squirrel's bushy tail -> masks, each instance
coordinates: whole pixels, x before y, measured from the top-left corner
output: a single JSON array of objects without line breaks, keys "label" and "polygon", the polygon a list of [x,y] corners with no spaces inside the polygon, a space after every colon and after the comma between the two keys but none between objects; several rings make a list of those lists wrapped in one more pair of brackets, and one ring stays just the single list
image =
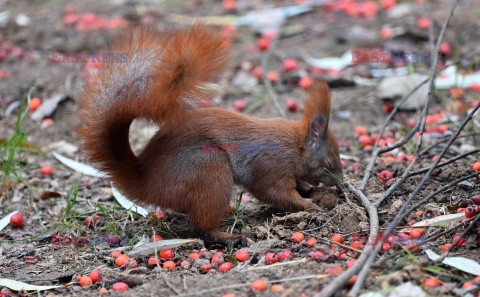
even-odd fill
[{"label": "squirrel's bushy tail", "polygon": [[83,149],[91,161],[98,165],[100,169],[110,175],[117,187],[133,198],[139,193],[134,190],[142,186],[142,166],[131,149],[128,138],[130,124],[136,117],[152,120],[160,124],[171,123],[173,127],[180,125],[188,118],[187,111],[193,106],[192,101],[203,99],[201,94],[207,94],[205,84],[216,79],[225,69],[227,65],[228,45],[223,37],[204,25],[194,25],[180,28],[170,28],[160,31],[151,27],[132,29],[116,40],[107,52],[117,54],[126,54],[127,59],[110,63],[102,63],[97,78],[86,83],[80,94],[80,108],[79,112],[82,122],[78,130],[83,140]]}]

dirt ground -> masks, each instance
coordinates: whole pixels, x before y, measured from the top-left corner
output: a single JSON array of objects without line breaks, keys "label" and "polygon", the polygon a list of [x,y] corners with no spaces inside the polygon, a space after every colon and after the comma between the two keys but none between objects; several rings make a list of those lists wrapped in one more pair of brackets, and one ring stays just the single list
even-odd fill
[{"label": "dirt ground", "polygon": [[[238,235],[244,233],[246,246],[236,246],[232,252],[221,246],[208,247],[209,251],[220,251],[233,256],[240,248],[257,255],[226,273],[218,273],[215,268],[206,274],[200,271],[200,265],[210,261],[201,258],[187,271],[178,266],[174,272],[147,266],[147,257],[138,258],[138,267],[127,277],[108,255],[119,246],[110,246],[106,239],[110,234],[122,237],[121,246],[136,244],[143,235],[151,237],[154,231],[165,239],[197,238],[187,216],[164,209],[164,221],[151,220],[123,209],[111,195],[110,181],[102,178],[83,176],[61,164],[50,153],[56,151],[67,157],[88,163],[79,147],[80,141],[73,129],[80,123],[76,114],[78,79],[85,65],[80,63],[51,63],[52,51],[73,52],[95,52],[115,36],[116,30],[77,30],[61,21],[73,6],[78,14],[93,12],[110,20],[121,16],[131,27],[149,22],[170,23],[175,16],[227,16],[221,1],[0,1],[0,11],[9,11],[10,17],[0,30],[0,46],[6,42],[24,50],[24,58],[9,57],[0,61],[0,70],[9,70],[10,76],[0,78],[0,139],[7,139],[13,133],[18,113],[18,107],[7,112],[12,103],[25,98],[31,87],[36,87],[32,95],[43,100],[62,94],[66,98],[57,106],[52,114],[33,120],[29,114],[21,128],[26,134],[25,141],[47,153],[43,155],[34,151],[19,154],[22,159],[17,168],[23,181],[13,181],[0,187],[0,219],[15,210],[24,213],[23,228],[13,229],[10,225],[0,232],[0,277],[37,285],[63,285],[75,281],[75,274],[85,275],[94,269],[101,269],[105,279],[91,287],[79,287],[77,283],[59,289],[39,292],[38,296],[95,296],[103,286],[111,293],[119,296],[188,296],[188,295],[221,296],[230,292],[236,296],[313,296],[335,277],[329,268],[346,266],[346,262],[359,256],[338,247],[331,248],[328,241],[335,232],[343,235],[347,244],[369,233],[367,213],[351,193],[341,198],[335,208],[318,212],[285,213],[261,203],[253,197],[241,203],[236,223],[234,216],[225,214],[220,230]],[[340,143],[340,153],[352,157],[345,159],[344,178],[354,186],[360,183],[371,153],[360,146],[354,130],[358,125],[367,127],[371,134],[379,132],[387,116],[382,107],[384,104],[376,96],[376,80],[371,86],[355,84],[352,73],[370,79],[365,63],[348,68],[340,79],[327,74],[314,74],[303,58],[306,53],[315,58],[341,56],[347,49],[390,47],[407,47],[413,52],[428,51],[428,30],[421,30],[414,25],[419,17],[430,12],[437,35],[449,10],[450,1],[434,1],[430,11],[420,4],[420,8],[401,18],[390,18],[383,12],[373,18],[347,18],[342,12],[326,12],[317,8],[311,12],[287,19],[268,69],[280,73],[282,79],[273,86],[284,108],[291,97],[301,102],[304,91],[296,85],[302,76],[311,75],[328,81],[332,88],[330,128]],[[245,112],[257,117],[279,116],[263,85],[249,74],[254,66],[259,66],[262,52],[254,49],[258,36],[245,26],[237,29],[231,52],[234,52],[229,81],[220,95],[212,100],[214,105],[233,110],[234,101],[244,98],[250,107]],[[461,296],[458,289],[472,277],[448,267],[447,271],[435,273],[424,268],[431,267],[424,251],[431,249],[440,254],[443,252],[438,247],[452,241],[452,233],[422,246],[421,250],[412,257],[399,247],[379,253],[388,256],[383,263],[373,267],[374,273],[365,281],[364,290],[385,288],[385,278],[419,261],[424,264],[418,278],[406,277],[392,287],[409,280],[419,285],[428,275],[438,277],[443,282],[442,290],[432,291],[434,294]],[[442,63],[460,60],[469,71],[478,70],[478,48],[480,21],[472,10],[480,5],[480,1],[464,1],[457,9],[444,39],[454,46],[454,54],[441,56]],[[469,197],[480,194],[480,189],[473,179],[462,185],[451,187],[413,213],[401,225],[404,226],[441,213],[447,207],[453,213],[469,204]],[[472,164],[479,159],[478,153],[436,171],[414,200],[417,202],[440,186],[473,172]],[[447,90],[436,91],[430,113],[445,113],[445,120],[438,123],[448,125],[448,132],[427,138],[424,148],[433,142],[435,136],[443,137],[455,132],[466,113],[450,111],[457,106]],[[377,178],[381,171],[388,170],[398,179],[408,164],[406,161],[389,161],[385,155],[379,159],[365,193],[372,202],[386,191],[385,183]],[[381,227],[386,227],[422,178],[421,174],[408,179],[379,210]],[[143,147],[157,127],[149,123],[136,122],[131,130],[131,143],[136,152]],[[406,134],[409,120],[418,118],[419,112],[401,112],[387,128],[388,135],[398,140]],[[476,238],[473,233],[464,245],[450,254],[480,261]],[[268,4],[283,7],[294,1],[238,1],[237,16]],[[459,139],[447,153],[446,159],[479,145],[478,135]],[[174,261],[178,263],[188,258],[188,254],[206,249],[202,240],[176,248]],[[385,22],[406,32],[398,38],[385,41],[376,34]],[[267,266],[263,257],[267,253],[278,253],[286,249],[293,252],[291,259]],[[293,57],[299,61],[299,69],[288,75],[282,70],[282,60]],[[441,151],[441,145],[430,150],[422,158],[418,169],[432,165],[432,157]],[[270,282],[265,293],[252,291],[250,285],[257,278]],[[118,281],[129,282],[131,289],[125,293],[112,293],[111,286]],[[100,214],[103,218],[91,229],[83,223],[87,215]],[[78,197],[67,216],[69,191],[78,187]],[[81,243],[56,242],[57,235],[71,240],[84,235],[87,239],[83,247]],[[324,261],[311,261],[314,250],[332,256]],[[413,140],[394,153],[412,154],[414,145]],[[480,95],[469,91],[462,102],[466,107]],[[289,239],[293,232],[303,232],[305,240],[298,244]],[[54,166],[54,176],[46,176],[39,171],[42,166]],[[478,114],[465,133],[478,132]],[[18,15],[29,16],[29,26],[18,25]],[[287,112],[289,118],[296,119],[304,112],[301,104],[297,112]],[[284,291],[271,292],[272,282],[284,285]],[[53,118],[53,124],[43,128],[42,118]],[[234,205],[241,190],[236,188],[230,199]],[[318,243],[311,247],[305,244],[308,239],[315,238]],[[336,297],[347,294],[348,286],[338,291]],[[354,36],[355,28],[362,28],[363,33]],[[152,206],[146,206],[152,213],[160,210]],[[366,38],[374,31],[375,38]],[[59,194],[47,196],[47,191]],[[315,275],[327,276],[316,280]]]}]

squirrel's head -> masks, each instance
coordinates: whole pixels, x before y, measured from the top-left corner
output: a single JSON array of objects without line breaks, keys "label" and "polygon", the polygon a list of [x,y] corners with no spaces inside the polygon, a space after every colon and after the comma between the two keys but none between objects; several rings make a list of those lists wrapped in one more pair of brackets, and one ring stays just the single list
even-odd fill
[{"label": "squirrel's head", "polygon": [[330,106],[330,94],[328,85],[324,82],[318,82],[310,89],[308,98],[305,102],[305,114],[302,120],[304,128],[306,132],[305,143],[306,164],[308,174],[303,178],[308,182],[315,186],[321,182],[327,186],[339,185],[343,179],[342,166],[339,154],[338,142],[329,128]]}]

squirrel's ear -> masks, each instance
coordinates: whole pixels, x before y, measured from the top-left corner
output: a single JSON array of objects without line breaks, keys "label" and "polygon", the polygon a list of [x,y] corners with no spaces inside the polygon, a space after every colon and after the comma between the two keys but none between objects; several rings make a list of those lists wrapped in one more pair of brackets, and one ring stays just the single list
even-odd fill
[{"label": "squirrel's ear", "polygon": [[318,114],[311,120],[307,137],[307,147],[312,150],[316,150],[320,148],[322,140],[323,139],[324,139],[327,128],[327,121],[324,115]]}]

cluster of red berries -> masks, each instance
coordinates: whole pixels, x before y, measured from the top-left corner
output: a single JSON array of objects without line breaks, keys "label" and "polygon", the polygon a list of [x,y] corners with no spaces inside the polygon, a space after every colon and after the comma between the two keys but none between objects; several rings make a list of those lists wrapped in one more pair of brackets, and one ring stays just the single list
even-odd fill
[{"label": "cluster of red berries", "polygon": [[107,29],[111,29],[124,28],[128,26],[128,21],[120,17],[109,19],[104,18],[97,15],[93,13],[77,14],[76,9],[73,5],[67,5],[64,10],[65,13],[61,23],[66,26],[75,26],[76,31],[102,30]]}]

